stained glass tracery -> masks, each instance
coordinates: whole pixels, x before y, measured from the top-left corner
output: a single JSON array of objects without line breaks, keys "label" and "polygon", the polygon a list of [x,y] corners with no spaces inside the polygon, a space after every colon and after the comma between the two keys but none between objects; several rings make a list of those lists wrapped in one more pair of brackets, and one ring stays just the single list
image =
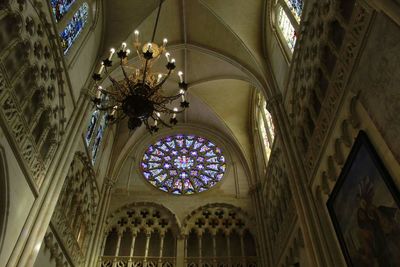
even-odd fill
[{"label": "stained glass tracery", "polygon": [[303,5],[303,0],[285,0],[286,3],[289,8],[293,14],[297,21],[298,22],[300,22],[300,18],[302,13]]},{"label": "stained glass tracery", "polygon": [[100,112],[97,110],[93,112],[90,119],[85,136],[86,144],[89,145],[93,135],[97,122],[99,118]]},{"label": "stained glass tracery", "polygon": [[279,6],[278,11],[278,25],[281,32],[291,51],[294,49],[297,38],[295,30],[288,16],[284,10],[282,6]]},{"label": "stained glass tracery", "polygon": [[68,23],[66,27],[64,29],[60,34],[61,40],[61,44],[65,55],[71,47],[72,46],[74,42],[82,31],[87,22],[88,16],[88,12],[89,8],[87,3],[83,3],[81,7],[77,10],[73,17]]},{"label": "stained glass tracery", "polygon": [[259,94],[258,97],[258,105],[259,109],[258,116],[258,125],[260,130],[260,134],[262,145],[264,150],[264,154],[266,161],[268,161],[271,153],[275,137],[275,129],[271,113],[268,111],[265,99],[263,98],[261,94]]},{"label": "stained glass tracery", "polygon": [[154,144],[148,147],[142,159],[141,166],[144,177],[154,186],[166,192],[179,195],[191,194],[204,191],[212,187],[222,179],[226,168],[225,159],[220,148],[205,138],[193,135],[189,135],[177,134],[179,135],[170,136],[163,138]]},{"label": "stained glass tracery", "polygon": [[107,125],[107,119],[106,121],[107,114],[104,114],[101,119],[100,124],[97,130],[94,142],[92,148],[92,163],[94,166],[101,142],[103,138],[104,133]]},{"label": "stained glass tracery", "polygon": [[59,22],[70,9],[76,0],[50,0],[51,3],[53,14],[56,20],[56,22]]}]

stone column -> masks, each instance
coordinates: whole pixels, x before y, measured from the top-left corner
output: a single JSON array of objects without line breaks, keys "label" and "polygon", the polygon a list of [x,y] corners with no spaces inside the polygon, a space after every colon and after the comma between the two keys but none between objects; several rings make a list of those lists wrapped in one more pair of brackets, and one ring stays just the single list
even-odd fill
[{"label": "stone column", "polygon": [[244,239],[243,232],[241,232],[240,235],[240,242],[241,250],[242,262],[243,266],[246,266],[246,257],[244,247]]},{"label": "stone column", "polygon": [[262,184],[259,182],[252,186],[249,193],[252,201],[259,212],[255,212],[257,225],[256,229],[257,235],[256,241],[258,245],[257,248],[257,253],[259,264],[266,266],[272,266],[272,258],[270,255],[270,247],[268,235],[266,230],[267,228],[266,222],[263,218],[265,207],[262,197],[263,196],[261,188]]},{"label": "stone column", "polygon": [[199,249],[198,253],[199,261],[199,266],[202,266],[202,233],[199,233],[198,236],[198,251]]},{"label": "stone column", "polygon": [[106,244],[108,236],[109,233],[105,233],[104,238],[104,239],[101,245],[101,250],[103,256],[104,254],[105,244]]},{"label": "stone column", "polygon": [[132,230],[132,238],[130,250],[130,257],[133,257],[134,253],[135,243],[137,235],[137,232]]},{"label": "stone column", "polygon": [[100,200],[100,204],[97,213],[97,219],[96,217],[97,222],[95,227],[94,232],[91,237],[91,241],[88,250],[86,262],[85,266],[90,267],[94,266],[97,261],[97,257],[103,252],[100,246],[101,242],[102,233],[104,233],[105,226],[104,224],[107,214],[109,205],[111,198],[111,192],[112,188],[115,183],[113,179],[106,178],[103,186]]},{"label": "stone column", "polygon": [[313,201],[312,193],[307,183],[308,179],[303,165],[301,156],[291,133],[288,117],[283,104],[282,96],[279,94],[269,98],[267,105],[273,116],[278,135],[282,142],[282,149],[290,170],[290,174],[289,185],[293,195],[296,208],[304,237],[305,245],[309,254],[310,262],[311,266],[335,267],[328,248],[327,241],[323,232],[318,216],[315,204]]},{"label": "stone column", "polygon": [[217,258],[216,260],[217,254],[216,239],[216,231],[212,233],[213,249],[213,262],[214,266],[217,266]]},{"label": "stone column", "polygon": [[8,261],[7,266],[21,266],[28,267],[33,266],[52,216],[58,199],[60,195],[66,175],[75,153],[77,145],[82,139],[80,138],[86,119],[84,115],[88,108],[89,100],[87,96],[82,94],[79,99],[72,115],[64,136],[56,152],[45,176],[38,195],[30,210],[22,230],[24,234],[20,234]]},{"label": "stone column", "polygon": [[186,266],[187,250],[187,236],[185,235],[182,235],[178,236],[176,244],[176,266],[178,267],[182,267]]},{"label": "stone column", "polygon": [[228,262],[228,266],[232,265],[231,264],[231,256],[230,241],[230,237],[228,232],[224,235],[226,236],[227,252]]},{"label": "stone column", "polygon": [[148,254],[149,253],[149,249],[151,234],[151,230],[148,230],[146,234],[146,242],[145,249],[144,262],[143,266],[146,266]]},{"label": "stone column", "polygon": [[113,261],[113,267],[117,267],[118,265],[119,260],[118,257],[119,254],[121,241],[123,233],[123,229],[120,229],[118,232],[118,237],[117,244],[115,252],[115,257]]},{"label": "stone column", "polygon": [[123,233],[123,229],[122,228],[119,232],[118,230],[118,239],[116,248],[115,253],[115,257],[118,257],[120,249],[121,241]]},{"label": "stone column", "polygon": [[163,251],[164,243],[165,233],[161,233],[160,236],[160,244],[159,259],[159,264],[161,265],[163,255]]},{"label": "stone column", "polygon": [[[104,240],[103,240],[100,248],[101,254],[102,255],[104,255],[105,246],[107,239],[109,233],[105,233],[104,236]],[[98,263],[99,265],[97,266],[101,266],[102,259],[100,256],[98,259]]]}]

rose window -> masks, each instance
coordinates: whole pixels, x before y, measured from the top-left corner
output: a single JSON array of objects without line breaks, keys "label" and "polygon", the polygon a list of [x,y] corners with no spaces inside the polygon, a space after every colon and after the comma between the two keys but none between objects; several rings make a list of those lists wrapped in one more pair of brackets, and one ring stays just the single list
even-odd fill
[{"label": "rose window", "polygon": [[154,144],[149,146],[144,155],[141,163],[142,171],[146,179],[153,185],[166,192],[180,195],[191,194],[204,191],[212,187],[222,179],[226,168],[225,159],[220,148],[205,138],[193,135],[188,135],[178,134],[180,135],[169,136],[161,139]]}]

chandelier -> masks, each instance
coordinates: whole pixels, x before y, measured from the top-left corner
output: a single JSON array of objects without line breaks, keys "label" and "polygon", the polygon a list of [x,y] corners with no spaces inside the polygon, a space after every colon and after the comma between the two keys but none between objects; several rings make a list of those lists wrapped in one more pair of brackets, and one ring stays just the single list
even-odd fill
[{"label": "chandelier", "polygon": [[[110,51],[109,57],[102,61],[99,71],[91,76],[95,82],[95,88],[92,100],[97,110],[107,111],[107,121],[110,123],[115,123],[128,117],[128,129],[133,130],[144,124],[150,133],[158,132],[160,124],[170,128],[178,122],[176,118],[177,114],[183,112],[189,105],[185,95],[188,87],[184,80],[183,72],[178,71],[179,81],[179,90],[176,94],[168,95],[163,92],[162,87],[176,67],[175,60],[166,49],[167,39],[164,39],[162,45],[157,45],[154,41],[163,0],[160,0],[156,19],[151,41],[144,44],[139,41],[139,31],[135,29],[134,33],[135,39],[133,43],[133,47],[139,59],[139,67],[128,64],[128,57],[131,52],[126,43],[122,43],[121,47],[117,50],[113,48]],[[121,70],[124,77],[120,80],[115,79],[109,74],[113,65],[113,57],[117,57],[118,66]],[[157,61],[161,59],[164,54],[166,62],[166,73],[153,72],[152,68]],[[112,83],[108,88],[104,88],[99,84],[103,79],[107,79]]]}]

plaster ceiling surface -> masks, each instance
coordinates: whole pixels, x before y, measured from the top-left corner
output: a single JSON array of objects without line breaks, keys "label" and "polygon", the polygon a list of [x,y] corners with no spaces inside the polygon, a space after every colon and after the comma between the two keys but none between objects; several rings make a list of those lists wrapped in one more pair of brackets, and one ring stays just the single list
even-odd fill
[{"label": "plaster ceiling surface", "polygon": [[[251,145],[249,124],[250,114],[250,104],[252,88],[248,83],[243,81],[223,79],[224,80],[215,80],[199,84],[191,88],[191,93],[199,98],[213,110],[218,118],[222,121],[231,132],[231,134],[239,144],[245,155],[248,160],[251,158]],[[191,110],[191,113],[196,114],[201,112],[201,110]]]},{"label": "plaster ceiling surface", "polygon": [[[263,4],[263,0],[164,0],[155,39],[159,44],[164,37],[168,38],[169,44],[173,46],[178,44],[193,45],[208,49],[215,53],[228,57],[242,67],[248,69],[262,84],[265,79],[265,72],[262,46]],[[132,42],[134,30],[139,29],[142,41],[146,42],[150,40],[154,26],[157,10],[158,1],[154,0],[105,0],[105,16],[104,54],[112,46],[117,46],[123,41]]]},{"label": "plaster ceiling surface", "polygon": [[[251,140],[249,132],[249,119],[251,91],[252,85],[262,84],[265,79],[263,67],[262,34],[263,0],[165,0],[161,12],[159,24],[156,35],[156,42],[161,43],[164,37],[168,38],[168,49],[177,62],[177,70],[183,70],[185,74],[185,79],[189,86],[188,97],[191,102],[191,106],[184,116],[179,116],[181,123],[197,124],[215,129],[227,135],[239,145],[247,159],[251,162]],[[108,50],[112,45],[117,47],[123,40],[132,45],[134,29],[139,29],[141,41],[146,42],[150,40],[157,12],[158,0],[106,0],[104,4],[105,12],[104,51]],[[124,121],[118,126],[115,145],[115,158],[130,138],[137,139],[142,130],[130,135]],[[165,87],[166,91],[172,92],[177,90],[178,76],[174,73]],[[165,65],[163,61],[159,66],[155,66],[154,71],[161,70]],[[112,73],[121,77],[121,73],[116,70]],[[129,62],[136,62],[132,54]]]}]

